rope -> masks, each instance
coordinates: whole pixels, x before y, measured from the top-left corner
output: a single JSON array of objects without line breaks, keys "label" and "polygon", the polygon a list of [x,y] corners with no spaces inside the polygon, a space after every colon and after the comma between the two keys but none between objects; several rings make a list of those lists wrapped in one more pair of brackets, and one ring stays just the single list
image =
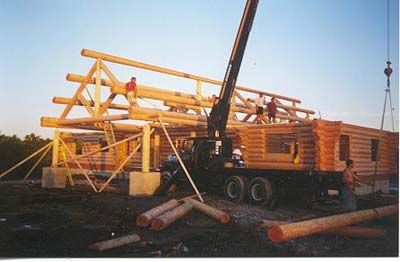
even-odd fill
[{"label": "rope", "polygon": [[158,109],[162,110],[162,108],[155,104],[141,97],[138,97],[138,98],[147,103],[153,106]]}]

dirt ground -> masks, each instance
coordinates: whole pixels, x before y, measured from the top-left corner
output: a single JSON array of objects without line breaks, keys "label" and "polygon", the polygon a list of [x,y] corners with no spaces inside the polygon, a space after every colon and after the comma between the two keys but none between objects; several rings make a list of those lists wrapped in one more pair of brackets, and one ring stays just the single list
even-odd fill
[{"label": "dirt ground", "polygon": [[[276,211],[269,211],[262,207],[245,204],[236,204],[223,200],[223,196],[205,195],[207,203],[229,213],[231,217],[230,223],[223,225],[196,211],[192,211],[189,215],[160,232],[135,227],[135,218],[143,212],[170,199],[172,196],[144,198],[130,197],[126,191],[126,185],[121,185],[118,192],[93,193],[87,187],[81,186],[64,189],[42,189],[39,181],[26,184],[0,182],[0,257],[5,258],[28,257],[337,257],[398,256],[398,217],[395,216],[359,224],[386,230],[386,237],[382,239],[355,239],[338,236],[316,235],[277,244],[271,243],[266,234],[266,230],[257,226],[260,219],[279,220],[299,220],[312,216],[322,217],[339,212],[335,204],[315,205],[311,210],[294,203],[282,203]],[[138,232],[145,241],[101,252],[87,250],[89,244],[125,235]],[[376,207],[398,202],[396,197],[377,197],[370,199],[358,199],[359,209]],[[177,198],[187,196],[191,192],[178,192],[172,197]]]}]

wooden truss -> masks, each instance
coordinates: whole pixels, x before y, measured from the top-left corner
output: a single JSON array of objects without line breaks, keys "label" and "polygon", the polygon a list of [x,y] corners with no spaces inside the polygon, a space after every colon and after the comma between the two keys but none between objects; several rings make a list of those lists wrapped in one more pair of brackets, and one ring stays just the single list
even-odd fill
[{"label": "wooden truss", "polygon": [[[48,127],[95,130],[105,131],[109,144],[114,142],[113,131],[124,132],[137,132],[142,127],[130,124],[115,123],[115,121],[126,120],[141,120],[151,122],[157,122],[158,118],[162,117],[164,122],[172,125],[205,126],[207,122],[207,116],[214,103],[202,95],[202,84],[205,83],[220,86],[222,82],[207,78],[139,62],[90,50],[83,49],[81,53],[84,57],[94,58],[95,62],[86,75],[67,74],[66,80],[80,84],[72,98],[58,97],[53,97],[53,103],[66,105],[62,113],[58,118],[46,117],[41,117],[41,126]],[[136,94],[139,101],[145,101],[148,107],[114,103],[114,98],[119,95],[126,97],[125,83],[117,79],[107,66],[104,61],[117,64],[134,67],[193,80],[196,82],[196,90],[194,94],[178,92],[163,88],[142,85],[138,84]],[[278,109],[277,118],[279,122],[310,122],[314,111],[298,107],[299,99],[289,97],[240,86],[236,86],[232,102],[230,118],[227,126],[235,126],[252,125],[256,111],[253,99],[247,96],[262,93],[268,97],[275,97]],[[80,118],[67,118],[74,106],[84,107],[89,116]],[[109,94],[105,100],[101,100],[102,88],[108,88]],[[125,111],[121,114],[111,115],[107,114],[109,109]],[[166,108],[159,108],[150,101],[161,101]],[[88,85],[94,85],[94,96],[89,92]],[[153,126],[159,126],[159,123],[152,123]]]}]

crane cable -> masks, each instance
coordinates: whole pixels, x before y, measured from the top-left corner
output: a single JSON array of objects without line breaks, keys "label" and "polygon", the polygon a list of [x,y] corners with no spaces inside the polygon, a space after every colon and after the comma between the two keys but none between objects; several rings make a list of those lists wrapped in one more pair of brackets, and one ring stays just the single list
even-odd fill
[{"label": "crane cable", "polygon": [[390,58],[390,4],[389,0],[387,0],[387,19],[386,23],[387,39],[386,38],[387,44],[387,66],[384,71],[384,72],[387,77],[387,87],[385,90],[389,97],[389,101],[391,116],[392,127],[392,131],[395,132],[394,120],[393,115],[394,107],[393,109],[391,94],[390,89],[391,85],[390,81],[390,77],[393,71],[391,67],[389,66],[391,65]]},{"label": "crane cable", "polygon": [[394,70],[391,68],[390,55],[390,5],[389,0],[387,0],[387,22],[386,26],[387,34],[386,42],[387,54],[387,63],[386,61],[387,66],[384,70],[384,74],[385,74],[387,78],[385,92],[385,96],[382,116],[380,130],[378,143],[376,151],[375,165],[374,170],[372,188],[372,192],[374,192],[378,167],[380,160],[380,146],[382,138],[383,132],[384,122],[388,95],[389,97],[389,102],[391,115],[392,125],[392,131],[395,132],[393,113],[394,109],[392,105],[392,101],[391,97],[390,86],[391,86],[390,77]]}]

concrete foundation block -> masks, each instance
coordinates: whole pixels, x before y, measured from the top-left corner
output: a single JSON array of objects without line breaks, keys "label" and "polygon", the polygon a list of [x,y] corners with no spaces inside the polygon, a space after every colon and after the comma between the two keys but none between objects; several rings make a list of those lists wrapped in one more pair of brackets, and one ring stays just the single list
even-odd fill
[{"label": "concrete foundation block", "polygon": [[160,185],[161,180],[160,177],[161,177],[160,172],[145,172],[133,171],[135,172],[130,172],[129,187],[129,195],[138,196],[151,196]]},{"label": "concrete foundation block", "polygon": [[45,167],[42,171],[42,188],[65,188],[66,186],[66,182],[67,170],[68,169],[64,168]]}]

